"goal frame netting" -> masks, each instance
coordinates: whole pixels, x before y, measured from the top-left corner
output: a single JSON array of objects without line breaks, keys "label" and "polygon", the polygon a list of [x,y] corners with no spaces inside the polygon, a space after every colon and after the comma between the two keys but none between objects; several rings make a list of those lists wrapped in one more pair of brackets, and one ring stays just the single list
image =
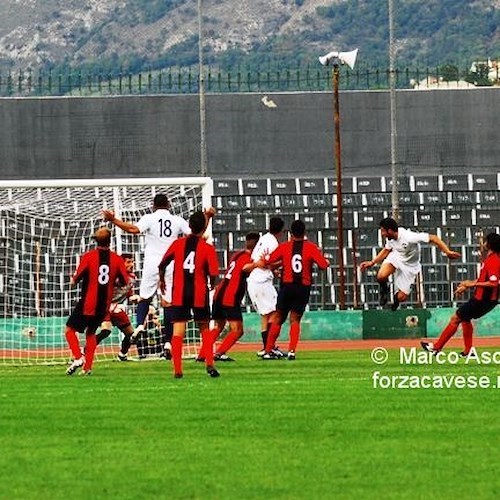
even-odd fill
[{"label": "goal frame netting", "polygon": [[[76,268],[81,254],[95,247],[91,237],[97,227],[106,224],[101,213],[102,209],[113,209],[118,217],[136,223],[142,214],[151,211],[154,194],[167,193],[172,203],[171,211],[187,219],[192,212],[212,206],[213,182],[210,177],[151,177],[146,178],[106,179],[10,180],[0,183],[0,365],[49,364],[66,362],[70,354],[64,335],[65,322],[79,295],[80,287],[70,288],[70,277]],[[126,233],[110,225],[113,230],[112,249],[118,253],[129,252],[134,254],[139,281],[143,255],[143,237]],[[96,352],[96,360],[114,359],[120,346],[121,334],[115,327],[111,336],[102,343]],[[199,347],[199,334],[193,325],[189,325],[184,344],[184,357],[194,357]],[[131,359],[159,359],[159,353],[153,352],[139,356],[135,346],[131,346]],[[135,326],[135,306],[127,305],[129,316]],[[159,316],[164,317],[159,301],[155,301]],[[151,343],[158,331],[146,333],[151,336]],[[210,224],[206,232],[212,233]],[[82,346],[85,338],[81,335]]]}]

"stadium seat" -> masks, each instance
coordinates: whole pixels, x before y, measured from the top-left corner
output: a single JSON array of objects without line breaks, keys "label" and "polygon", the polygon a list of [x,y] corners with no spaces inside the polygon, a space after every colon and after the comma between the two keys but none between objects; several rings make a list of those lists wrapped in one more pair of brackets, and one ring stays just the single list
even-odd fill
[{"label": "stadium seat", "polygon": [[219,232],[228,231],[233,231],[237,229],[237,218],[233,215],[219,215],[213,218],[212,223],[213,231]]},{"label": "stadium seat", "polygon": [[494,228],[500,226],[500,211],[492,209],[491,210],[483,209],[476,209],[475,212],[476,226],[483,228]]},{"label": "stadium seat", "polygon": [[447,282],[447,264],[427,264],[422,266],[422,270],[423,278],[424,282]]},{"label": "stadium seat", "polygon": [[[355,193],[354,187],[354,183],[353,178],[344,177],[342,180],[342,193]],[[328,177],[327,181],[328,187],[328,193],[337,193],[337,186],[336,179]]]},{"label": "stadium seat", "polygon": [[415,176],[410,178],[410,190],[421,193],[424,192],[435,192],[439,190],[439,184],[437,176]]},{"label": "stadium seat", "polygon": [[444,225],[447,227],[455,227],[453,226],[462,227],[467,227],[472,225],[472,217],[473,213],[470,209],[468,210],[456,210],[450,209],[445,211],[444,212],[445,218]]},{"label": "stadium seat", "polygon": [[325,178],[298,178],[297,181],[298,181],[299,189],[300,194],[326,194],[327,192],[326,187]]},{"label": "stadium seat", "polygon": [[304,194],[306,206],[312,209],[328,209],[334,206],[334,199],[333,195],[329,194]]},{"label": "stadium seat", "polygon": [[266,230],[267,226],[266,218],[265,214],[241,214],[239,217],[239,230],[243,232],[255,231],[259,232],[263,232]]},{"label": "stadium seat", "polygon": [[478,202],[479,197],[479,193],[470,191],[458,191],[454,192],[447,192],[448,203],[453,206],[457,208],[461,206],[465,206],[476,205]]},{"label": "stadium seat", "polygon": [[303,195],[291,194],[283,195],[276,196],[277,200],[277,206],[284,209],[293,209],[302,210],[306,205]]},{"label": "stadium seat", "polygon": [[371,207],[375,209],[379,207],[382,211],[382,207],[387,208],[391,207],[392,197],[391,193],[384,193],[381,192],[377,193],[369,193],[365,194],[362,198],[362,204]]},{"label": "stadium seat", "polygon": [[308,234],[314,230],[324,229],[327,218],[325,212],[305,212],[299,215],[300,219],[304,222],[306,226],[306,230]]},{"label": "stadium seat", "polygon": [[382,193],[382,177],[356,177],[354,182],[355,182],[356,193]]},{"label": "stadium seat", "polygon": [[476,174],[472,174],[472,189],[475,191],[489,191],[493,189],[499,189],[498,182],[498,178],[497,174],[486,174],[480,175]]},{"label": "stadium seat", "polygon": [[448,201],[447,193],[436,191],[424,191],[420,193],[420,204],[424,206],[424,207],[440,205],[445,206],[447,205]]},{"label": "stadium seat", "polygon": [[470,190],[469,177],[468,175],[442,175],[439,179],[441,184],[440,189],[446,192],[449,191],[465,191]]},{"label": "stadium seat", "polygon": [[450,279],[452,282],[459,283],[465,280],[475,279],[477,275],[480,265],[479,260],[475,263],[471,263],[455,262],[451,263],[450,268]]},{"label": "stadium seat", "polygon": [[271,194],[282,195],[286,195],[297,194],[298,190],[297,189],[297,183],[295,178],[284,178],[282,179],[270,179],[271,190]]},{"label": "stadium seat", "polygon": [[261,195],[270,194],[268,191],[268,179],[242,179],[241,181],[243,193],[241,194],[248,195]]},{"label": "stadium seat", "polygon": [[243,193],[240,187],[238,179],[215,179],[214,182],[214,196],[225,196],[242,195]]},{"label": "stadium seat", "polygon": [[232,211],[239,212],[247,209],[247,197],[241,196],[219,196],[215,197],[215,201],[214,206],[223,213]]},{"label": "stadium seat", "polygon": [[434,211],[426,210],[417,210],[415,214],[416,217],[415,220],[418,231],[427,230],[434,231],[436,227],[443,226],[444,219],[444,215],[442,210],[438,209]]},{"label": "stadium seat", "polygon": [[500,193],[497,191],[480,191],[478,192],[477,193],[477,202],[481,205],[493,205],[498,206],[500,203]]},{"label": "stadium seat", "polygon": [[277,206],[276,200],[276,196],[272,195],[255,195],[246,197],[249,210],[261,211],[265,211],[274,210]]}]

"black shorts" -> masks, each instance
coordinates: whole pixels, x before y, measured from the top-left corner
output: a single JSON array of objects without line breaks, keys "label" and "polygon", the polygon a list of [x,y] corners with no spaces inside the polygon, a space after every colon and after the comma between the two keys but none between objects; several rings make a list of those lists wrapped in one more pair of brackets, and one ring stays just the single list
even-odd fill
[{"label": "black shorts", "polygon": [[105,316],[89,316],[83,314],[83,306],[79,303],[74,309],[66,322],[66,326],[72,328],[78,332],[82,333],[84,332],[91,333],[95,333],[105,318]]},{"label": "black shorts", "polygon": [[482,301],[472,298],[470,300],[462,305],[458,308],[456,313],[459,318],[464,321],[468,321],[479,318],[483,316],[492,310],[496,307],[497,303],[496,301]]},{"label": "black shorts", "polygon": [[178,322],[186,322],[192,319],[195,321],[210,321],[210,309],[208,306],[201,308],[192,308],[188,306],[171,306],[167,309],[169,309],[171,322],[175,323]]},{"label": "black shorts", "polygon": [[277,305],[277,309],[281,314],[281,321],[284,322],[290,311],[302,316],[309,301],[311,287],[309,286],[298,284],[282,284],[278,292]]},{"label": "black shorts", "polygon": [[243,321],[243,315],[242,317],[241,307],[233,307],[225,306],[218,301],[214,301],[212,308],[212,319],[216,320],[239,321]]}]

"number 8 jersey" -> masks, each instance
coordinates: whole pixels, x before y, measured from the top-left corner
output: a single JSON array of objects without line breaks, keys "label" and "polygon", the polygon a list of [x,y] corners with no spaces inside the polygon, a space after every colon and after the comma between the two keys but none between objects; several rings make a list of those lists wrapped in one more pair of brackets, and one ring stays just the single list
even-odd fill
[{"label": "number 8 jersey", "polygon": [[107,313],[111,303],[114,289],[116,283],[123,285],[127,284],[129,280],[129,275],[125,267],[123,259],[115,253],[106,248],[99,247],[82,255],[78,268],[72,278],[73,283],[82,282],[81,296],[82,314],[86,316],[100,317],[104,318]]}]

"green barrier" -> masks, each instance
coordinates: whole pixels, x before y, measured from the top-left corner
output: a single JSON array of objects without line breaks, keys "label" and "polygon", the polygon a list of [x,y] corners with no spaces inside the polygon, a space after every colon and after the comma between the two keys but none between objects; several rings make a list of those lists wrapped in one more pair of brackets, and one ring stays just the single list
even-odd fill
[{"label": "green barrier", "polygon": [[[315,311],[305,313],[302,322],[301,340],[345,340],[438,337],[449,321],[456,308],[421,309],[408,309],[402,308],[397,311],[381,310]],[[34,349],[65,348],[64,326],[66,318],[0,318],[0,349]],[[474,321],[474,337],[500,336],[500,308],[496,308],[484,317]],[[260,317],[257,313],[244,313],[244,335],[240,342],[261,342]],[[115,328],[109,343],[119,343],[119,333]],[[288,339],[288,322],[283,325],[281,339]],[[461,328],[456,335],[461,335]]]},{"label": "green barrier", "polygon": [[[351,311],[318,311],[306,312],[303,317],[301,323],[301,340],[353,340],[362,339],[362,316],[360,311],[349,310]],[[261,342],[261,329],[260,316],[255,313],[244,313],[244,330],[245,334],[241,340],[243,342]],[[288,338],[288,321],[282,327],[281,337]]]},{"label": "green barrier", "polygon": [[430,310],[424,309],[401,309],[396,311],[384,310],[366,310],[362,312],[363,320],[363,339],[386,339],[409,338],[419,338],[427,336],[427,321],[431,315]]}]

